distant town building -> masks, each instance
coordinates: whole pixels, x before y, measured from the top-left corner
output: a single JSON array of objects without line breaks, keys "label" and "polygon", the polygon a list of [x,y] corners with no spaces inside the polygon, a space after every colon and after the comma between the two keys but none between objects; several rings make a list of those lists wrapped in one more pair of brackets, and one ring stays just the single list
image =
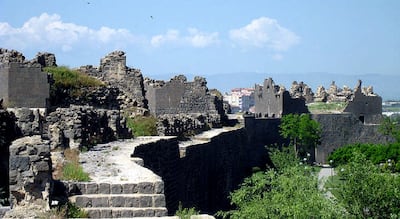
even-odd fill
[{"label": "distant town building", "polygon": [[255,103],[254,100],[254,88],[233,88],[230,93],[225,93],[224,97],[224,101],[228,102],[231,107],[231,112],[234,113],[238,112],[251,111]]}]

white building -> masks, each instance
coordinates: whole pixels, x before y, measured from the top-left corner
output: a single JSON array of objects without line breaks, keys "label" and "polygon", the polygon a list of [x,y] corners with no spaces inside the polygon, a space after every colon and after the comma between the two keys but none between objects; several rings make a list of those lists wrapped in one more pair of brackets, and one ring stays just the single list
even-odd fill
[{"label": "white building", "polygon": [[230,104],[232,113],[240,112],[249,111],[252,106],[254,106],[254,88],[233,88],[230,93],[225,93],[224,97],[224,101],[228,102]]}]

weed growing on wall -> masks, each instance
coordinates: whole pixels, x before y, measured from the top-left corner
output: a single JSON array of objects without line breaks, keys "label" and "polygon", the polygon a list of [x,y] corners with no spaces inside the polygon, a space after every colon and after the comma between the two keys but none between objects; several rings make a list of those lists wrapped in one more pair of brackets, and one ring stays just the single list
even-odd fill
[{"label": "weed growing on wall", "polygon": [[136,116],[133,118],[127,117],[127,125],[132,131],[134,136],[153,136],[157,135],[157,120],[155,117],[151,116]]}]

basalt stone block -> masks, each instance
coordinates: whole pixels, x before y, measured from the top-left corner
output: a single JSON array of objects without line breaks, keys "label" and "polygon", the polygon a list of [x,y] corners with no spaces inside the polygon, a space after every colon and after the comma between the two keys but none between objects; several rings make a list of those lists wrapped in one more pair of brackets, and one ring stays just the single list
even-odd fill
[{"label": "basalt stone block", "polygon": [[144,196],[140,197],[140,207],[152,207],[152,197],[148,196]]},{"label": "basalt stone block", "polygon": [[35,162],[34,166],[36,170],[40,172],[49,171],[50,169],[49,163],[45,161],[41,161],[36,163]]},{"label": "basalt stone block", "polygon": [[122,186],[119,184],[111,184],[111,194],[122,194]]},{"label": "basalt stone block", "polygon": [[90,218],[100,218],[101,212],[99,209],[91,209],[88,213]]},{"label": "basalt stone block", "polygon": [[109,199],[106,197],[95,197],[97,198],[93,198],[92,201],[92,206],[95,207],[108,207],[109,205]]},{"label": "basalt stone block", "polygon": [[128,197],[125,201],[125,207],[140,207],[140,197],[134,197],[130,198],[128,200]]},{"label": "basalt stone block", "polygon": [[167,216],[168,212],[167,213],[167,209],[155,209],[154,216],[156,217],[160,217]]},{"label": "basalt stone block", "polygon": [[153,209],[145,209],[144,212],[144,217],[153,217],[155,214],[155,210]]},{"label": "basalt stone block", "polygon": [[157,181],[159,182],[155,182],[154,187],[155,187],[154,189],[154,193],[159,194],[164,194],[164,182],[162,181]]},{"label": "basalt stone block", "polygon": [[127,183],[129,184],[123,184],[122,186],[123,194],[132,194],[136,192],[134,192],[135,190],[137,185],[132,183]]},{"label": "basalt stone block", "polygon": [[138,184],[138,193],[145,194],[153,194],[154,192],[154,184],[150,182],[142,182]]},{"label": "basalt stone block", "polygon": [[125,203],[125,197],[121,196],[112,196],[110,199],[110,205],[113,207],[124,207]]},{"label": "basalt stone block", "polygon": [[124,218],[131,218],[133,215],[133,211],[129,209],[123,209],[125,210],[121,210],[121,217]]},{"label": "basalt stone block", "polygon": [[77,206],[85,208],[86,207],[92,207],[92,200],[85,196],[77,196],[75,200],[75,203]]},{"label": "basalt stone block", "polygon": [[144,212],[145,211],[141,209],[137,209],[132,212],[134,214],[131,216],[136,217],[144,217],[145,216]]},{"label": "basalt stone block", "polygon": [[100,183],[99,186],[98,193],[101,194],[110,194],[110,184],[106,183]]},{"label": "basalt stone block", "polygon": [[86,186],[86,194],[97,194],[98,192],[98,184],[96,183],[87,183]]},{"label": "basalt stone block", "polygon": [[112,210],[110,209],[101,209],[101,218],[112,218]]},{"label": "basalt stone block", "polygon": [[14,170],[25,171],[29,170],[30,166],[30,158],[27,156],[10,156],[10,161],[9,159],[10,165],[10,170]]},{"label": "basalt stone block", "polygon": [[164,207],[166,206],[166,202],[165,197],[164,195],[157,195],[159,196],[154,196],[153,199],[153,207]]}]

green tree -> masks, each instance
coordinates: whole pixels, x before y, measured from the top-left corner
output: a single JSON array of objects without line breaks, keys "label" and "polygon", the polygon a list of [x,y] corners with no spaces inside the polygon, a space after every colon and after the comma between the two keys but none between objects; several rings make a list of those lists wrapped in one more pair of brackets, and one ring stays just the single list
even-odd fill
[{"label": "green tree", "polygon": [[[300,164],[293,153],[282,152],[274,151],[271,157],[272,162],[281,163],[278,169],[271,169],[265,172],[259,172],[255,173],[250,177],[245,179],[241,187],[230,195],[231,203],[236,207],[235,210],[218,214],[229,218],[342,218],[346,215],[341,209],[336,207],[333,202],[325,197],[322,192],[318,190],[317,186],[318,182],[316,175],[310,166]],[[289,166],[280,162],[282,157],[286,157],[290,160],[297,160],[297,162],[290,162]]]},{"label": "green tree", "polygon": [[397,120],[393,119],[392,119],[389,117],[384,117],[384,118],[379,127],[379,130],[382,134],[391,136],[392,137],[398,142],[400,142],[400,125]]},{"label": "green tree", "polygon": [[318,145],[320,141],[321,129],[318,122],[314,120],[312,120],[309,114],[300,114],[302,115],[294,114],[289,114],[283,116],[281,120],[280,131],[281,136],[285,138],[289,138],[291,143],[294,147],[297,156],[300,149],[305,150],[313,149]]},{"label": "green tree", "polygon": [[343,183],[338,184],[335,195],[340,205],[342,205],[351,216],[357,218],[400,218],[400,178],[397,174],[392,174],[381,169],[370,161],[361,153],[354,153],[350,162],[346,165],[339,167],[338,175],[342,179]]}]

